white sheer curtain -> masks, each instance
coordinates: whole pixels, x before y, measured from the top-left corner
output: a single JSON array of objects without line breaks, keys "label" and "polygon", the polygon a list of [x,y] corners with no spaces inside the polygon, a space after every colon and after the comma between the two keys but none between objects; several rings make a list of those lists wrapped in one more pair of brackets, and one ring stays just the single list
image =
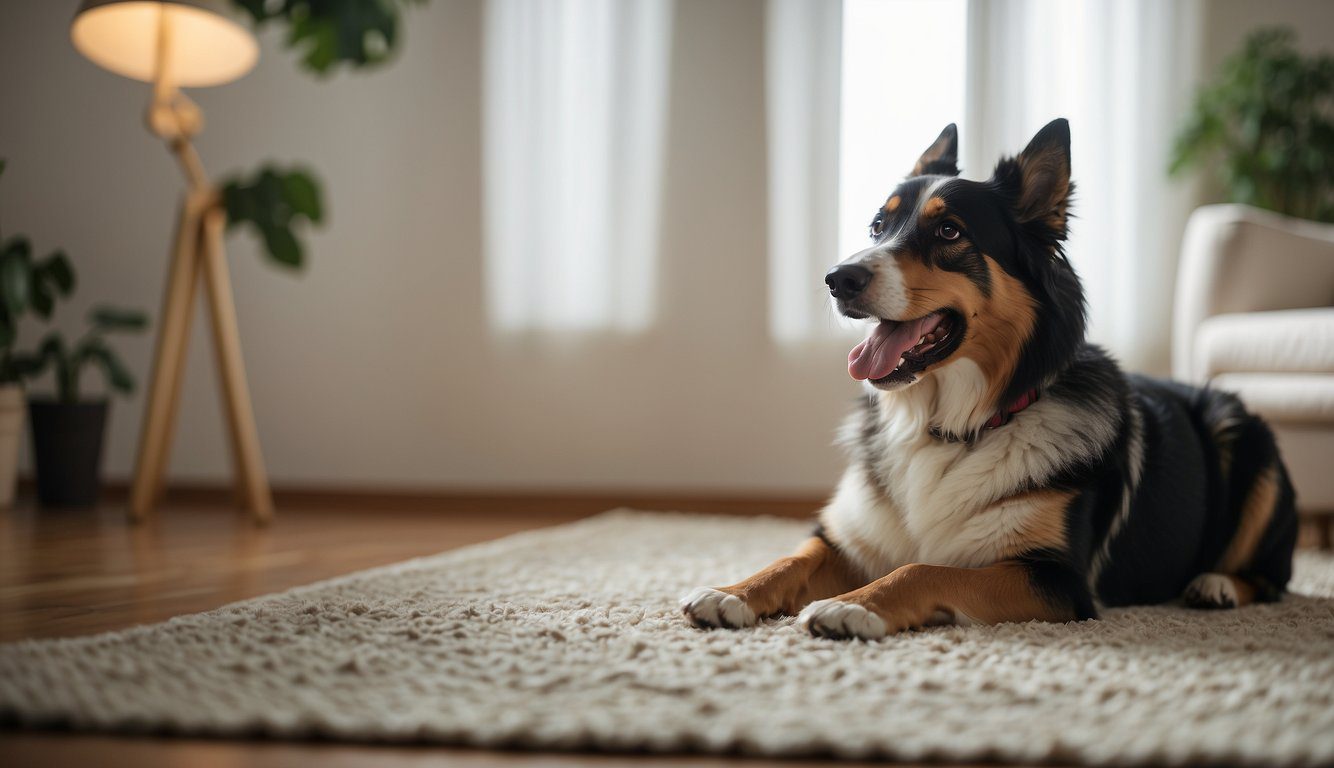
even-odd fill
[{"label": "white sheer curtain", "polygon": [[841,3],[834,0],[769,0],[766,7],[766,100],[768,141],[770,330],[773,337],[788,343],[807,339],[819,330],[836,327],[819,277],[837,260],[839,205],[840,109],[840,55],[843,24]]},{"label": "white sheer curtain", "polygon": [[[834,264],[867,242],[867,225],[873,212],[946,124],[960,121],[964,105],[964,59],[939,61],[936,40],[947,39],[965,25],[965,0],[771,0],[767,3],[766,76],[769,187],[770,327],[773,338],[788,343],[849,333],[850,324],[840,322],[831,311],[821,277]],[[902,67],[902,62],[933,60],[931,78],[917,77]]]},{"label": "white sheer curtain", "polygon": [[484,182],[486,283],[491,322],[498,330],[631,331],[645,327],[652,318],[671,24],[670,0],[488,0],[485,13],[484,98]]},{"label": "white sheer curtain", "polygon": [[[1073,172],[1078,188],[1068,251],[1085,284],[1090,306],[1091,334],[1133,368],[1166,371],[1177,248],[1194,194],[1165,178],[1166,156],[1177,120],[1194,82],[1200,27],[1199,0],[969,0],[964,12],[957,3],[923,3],[912,0],[821,2],[817,0],[770,0],[768,39],[771,312],[773,336],[786,341],[821,337],[831,325],[827,307],[814,298],[822,271],[839,253],[839,227],[852,234],[879,199],[902,175],[908,167],[892,153],[915,158],[947,121],[959,122],[964,177],[984,180],[1000,155],[1016,153],[1041,126],[1058,115],[1071,119]],[[868,169],[885,180],[877,193],[853,176]],[[961,11],[967,21],[938,31],[929,26]],[[842,134],[842,176],[838,154],[823,142]],[[840,211],[831,212],[830,188],[843,190]],[[831,92],[841,86],[844,97],[834,107]],[[962,78],[941,62],[964,66]],[[829,26],[841,17],[842,38]]]},{"label": "white sheer curtain", "polygon": [[942,46],[940,41],[955,39],[966,26],[968,0],[843,0],[842,105],[840,184],[839,259],[869,246],[868,224],[873,215],[946,125],[963,121],[966,93],[966,47]]},{"label": "white sheer curtain", "polygon": [[985,178],[999,154],[1016,152],[1046,121],[1061,115],[1071,120],[1073,176],[1077,186],[1067,251],[1082,279],[1090,308],[1090,338],[1108,347],[1128,368],[1167,372],[1172,299],[1180,237],[1194,200],[1194,190],[1168,181],[1165,172],[1172,136],[1184,106],[1189,103],[1199,54],[1200,13],[1196,0],[975,0],[970,4],[968,110],[962,130],[964,171],[971,177]]}]

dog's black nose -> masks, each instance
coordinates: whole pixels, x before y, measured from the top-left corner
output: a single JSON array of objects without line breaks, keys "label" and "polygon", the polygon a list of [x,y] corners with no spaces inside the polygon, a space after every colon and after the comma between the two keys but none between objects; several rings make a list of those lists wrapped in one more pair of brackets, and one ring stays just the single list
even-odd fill
[{"label": "dog's black nose", "polygon": [[825,281],[829,288],[831,294],[834,298],[847,300],[854,298],[863,292],[872,279],[873,273],[867,268],[857,265],[841,265],[832,269],[826,274]]}]

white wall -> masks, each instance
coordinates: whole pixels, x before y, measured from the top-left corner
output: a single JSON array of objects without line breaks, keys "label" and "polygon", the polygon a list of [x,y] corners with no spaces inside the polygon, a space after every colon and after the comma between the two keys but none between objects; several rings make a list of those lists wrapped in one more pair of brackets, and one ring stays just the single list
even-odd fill
[{"label": "white wall", "polygon": [[[830,440],[857,389],[845,374],[845,348],[838,342],[797,350],[772,346],[767,337],[762,2],[681,0],[675,17],[658,325],[645,336],[572,340],[494,338],[485,327],[480,256],[480,4],[475,0],[434,0],[410,12],[403,58],[384,70],[317,80],[299,71],[272,32],[264,36],[260,66],[243,81],[195,94],[210,122],[198,145],[212,172],[254,168],[264,159],[307,162],[324,177],[332,219],[313,235],[309,270],[295,277],[264,265],[248,235],[228,240],[245,351],[267,464],[276,483],[421,488],[533,487],[812,492],[830,487],[842,460]],[[147,87],[103,72],[74,53],[66,35],[75,0],[5,0],[0,16],[0,153],[10,161],[0,187],[0,229],[31,234],[40,250],[65,246],[76,261],[83,283],[65,326],[95,300],[157,308],[180,178],[164,149],[141,128]],[[201,326],[193,339],[172,472],[177,480],[221,480],[229,471],[209,352]],[[138,396],[115,405],[105,467],[110,477],[128,476],[142,408]],[[1329,40],[1329,3],[1263,2],[1264,20],[1294,23]],[[1207,38],[1236,39],[1253,13],[1246,3],[1213,0]],[[135,371],[147,376],[152,341],[147,336],[120,344]],[[1324,19],[1316,33],[1307,18]]]},{"label": "white wall", "polygon": [[[245,354],[267,463],[276,483],[429,487],[633,487],[684,490],[819,490],[833,482],[840,464],[832,433],[856,388],[847,377],[841,344],[790,355],[768,345],[766,334],[762,3],[682,2],[676,11],[658,327],[642,337],[571,340],[497,340],[485,329],[480,257],[479,2],[434,1],[410,12],[403,58],[387,69],[318,81],[303,73],[267,33],[258,69],[232,86],[193,92],[209,120],[198,147],[214,174],[272,159],[307,161],[325,177],[331,218],[314,236],[308,273],[293,278],[262,263],[248,235],[229,239]],[[83,278],[75,318],[95,298],[157,309],[179,179],[166,151],[141,128],[147,87],[101,71],[71,50],[66,29],[75,3],[26,0],[0,9],[0,155],[11,159],[0,189],[0,227],[29,233],[40,248],[67,247]],[[201,315],[192,348],[172,472],[178,479],[223,479],[228,461]],[[142,407],[139,397],[116,403],[106,461],[108,475],[125,477],[131,469]],[[120,344],[135,369],[146,376],[152,343],[147,337]]]},{"label": "white wall", "polygon": [[1334,3],[1327,0],[1206,0],[1202,56],[1205,72],[1210,72],[1227,56],[1239,47],[1247,35],[1257,27],[1272,26],[1287,26],[1296,30],[1298,47],[1307,52],[1323,51],[1329,53],[1334,47]]}]

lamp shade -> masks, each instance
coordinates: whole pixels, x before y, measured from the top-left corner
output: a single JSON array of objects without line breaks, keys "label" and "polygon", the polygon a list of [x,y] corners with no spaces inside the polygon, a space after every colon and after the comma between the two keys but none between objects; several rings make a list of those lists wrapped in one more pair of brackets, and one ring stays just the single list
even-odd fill
[{"label": "lamp shade", "polygon": [[252,69],[258,58],[258,44],[253,34],[233,17],[231,5],[225,0],[83,0],[71,24],[71,39],[76,49],[91,61],[114,73],[150,83],[157,77],[159,50],[165,51],[165,74],[173,85],[191,87],[218,85],[233,81]]}]

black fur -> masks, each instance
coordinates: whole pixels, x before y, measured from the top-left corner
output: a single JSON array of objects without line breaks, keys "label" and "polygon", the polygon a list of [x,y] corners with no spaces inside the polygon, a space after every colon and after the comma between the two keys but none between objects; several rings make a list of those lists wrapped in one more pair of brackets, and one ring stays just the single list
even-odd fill
[{"label": "black fur", "polygon": [[[919,163],[922,174],[910,177],[893,192],[901,199],[894,211],[880,210],[872,224],[879,243],[891,238],[930,267],[965,273],[985,296],[991,293],[986,257],[1023,285],[1036,305],[1036,325],[1019,354],[1017,369],[994,408],[999,409],[1034,387],[1084,418],[1114,427],[1115,437],[1092,456],[1074,456],[1051,477],[1035,478],[1027,489],[1054,488],[1075,493],[1066,513],[1067,550],[1034,549],[1021,557],[1037,592],[1082,619],[1095,616],[1094,599],[1106,605],[1164,602],[1178,598],[1197,575],[1213,572],[1237,533],[1245,501],[1260,478],[1274,472],[1278,490],[1269,521],[1245,566],[1233,575],[1255,587],[1258,600],[1278,600],[1289,580],[1297,527],[1293,491],[1270,429],[1230,394],[1137,376],[1126,376],[1106,353],[1085,341],[1086,311],[1082,287],[1063,250],[1073,185],[1069,180],[1069,125],[1058,119],[1040,131],[1019,156],[1003,159],[985,183],[956,178],[957,135],[950,125]],[[964,233],[959,244],[942,244],[934,235],[935,221],[919,222],[918,207],[928,189],[946,201],[946,217]],[[874,408],[867,405],[853,459],[872,469],[879,461],[871,435],[882,426]]]},{"label": "black fur", "polygon": [[1015,374],[994,407],[999,408],[1031,389],[1045,385],[1074,359],[1084,343],[1086,328],[1086,308],[1081,285],[1062,248],[1068,232],[1064,224],[1074,187],[1067,177],[1063,184],[1064,197],[1057,203],[1062,211],[1057,227],[1049,216],[1022,220],[1018,210],[1024,197],[1023,162],[1035,162],[1049,155],[1059,156],[1058,164],[1069,165],[1069,128],[1065,120],[1057,120],[1042,130],[1019,156],[1000,160],[990,180],[981,182],[954,178],[936,191],[945,201],[951,217],[962,226],[968,245],[966,252],[944,255],[933,244],[934,230],[919,227],[914,219],[920,196],[937,180],[958,175],[953,160],[939,173],[931,174],[936,165],[925,163],[926,174],[909,178],[893,192],[902,202],[892,214],[880,209],[871,223],[873,233],[878,222],[883,226],[877,242],[897,236],[930,266],[963,273],[976,283],[984,296],[990,296],[991,288],[983,256],[991,257],[1004,271],[1022,281],[1042,311],[1038,314],[1037,325],[1021,353]]},{"label": "black fur", "polygon": [[828,535],[823,524],[817,523],[811,533],[812,536],[821,540],[829,548],[836,551],[840,549],[837,543],[832,540]]},{"label": "black fur", "polygon": [[[1270,429],[1230,394],[1137,376],[1130,378],[1134,405],[1144,414],[1145,430],[1141,482],[1136,490],[1125,525],[1111,544],[1109,561],[1096,586],[1099,596],[1106,605],[1161,602],[1177,597],[1194,577],[1214,570],[1238,528],[1244,502],[1261,473],[1272,469],[1278,472],[1279,493],[1268,524],[1247,565],[1235,574],[1257,589],[1257,600],[1277,600],[1290,578],[1296,527],[1295,500]],[[1224,451],[1231,455],[1225,467],[1221,458]]]},{"label": "black fur", "polygon": [[1097,612],[1084,579],[1083,570],[1071,557],[1069,552],[1043,548],[1030,551],[1019,557],[1018,561],[1026,568],[1035,591],[1052,605],[1069,609],[1074,619],[1079,621],[1097,618]]}]

